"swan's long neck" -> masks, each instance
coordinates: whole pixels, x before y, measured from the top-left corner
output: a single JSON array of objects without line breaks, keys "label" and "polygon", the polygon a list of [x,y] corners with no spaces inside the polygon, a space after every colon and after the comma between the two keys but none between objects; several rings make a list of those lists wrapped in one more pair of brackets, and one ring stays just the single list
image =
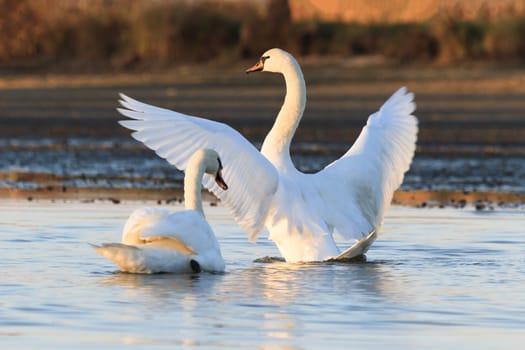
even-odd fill
[{"label": "swan's long neck", "polygon": [[293,137],[304,112],[306,101],[306,91],[304,78],[298,63],[292,58],[283,65],[282,73],[284,77],[286,86],[286,94],[284,102],[272,127],[265,139],[260,153],[264,155],[278,168],[284,170],[289,166],[293,167],[290,155],[290,145]]},{"label": "swan's long neck", "polygon": [[188,210],[195,210],[200,212],[204,217],[204,214],[201,195],[202,187],[201,181],[204,174],[206,166],[202,158],[193,156],[189,161],[187,167],[185,171],[184,184],[184,194],[185,208]]}]

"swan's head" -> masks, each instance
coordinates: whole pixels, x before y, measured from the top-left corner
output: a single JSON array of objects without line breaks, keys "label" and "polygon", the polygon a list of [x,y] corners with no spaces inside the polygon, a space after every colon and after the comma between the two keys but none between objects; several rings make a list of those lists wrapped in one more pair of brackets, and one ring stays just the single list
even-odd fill
[{"label": "swan's head", "polygon": [[223,168],[221,159],[216,151],[211,149],[202,149],[204,150],[197,151],[194,157],[196,157],[198,162],[204,163],[204,172],[209,175],[213,176],[217,184],[221,189],[226,190],[228,189],[228,186],[224,180],[222,173]]},{"label": "swan's head", "polygon": [[258,71],[267,72],[282,73],[285,66],[291,63],[296,62],[292,55],[285,51],[278,48],[274,48],[269,50],[264,53],[256,64],[249,68],[244,72],[249,73]]}]

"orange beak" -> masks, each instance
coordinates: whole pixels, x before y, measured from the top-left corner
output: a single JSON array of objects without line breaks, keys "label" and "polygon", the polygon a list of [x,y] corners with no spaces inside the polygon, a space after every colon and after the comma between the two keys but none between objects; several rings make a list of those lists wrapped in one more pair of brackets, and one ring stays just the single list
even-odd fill
[{"label": "orange beak", "polygon": [[262,71],[264,67],[264,63],[262,59],[260,59],[256,64],[249,68],[245,71],[247,74],[253,72]]}]

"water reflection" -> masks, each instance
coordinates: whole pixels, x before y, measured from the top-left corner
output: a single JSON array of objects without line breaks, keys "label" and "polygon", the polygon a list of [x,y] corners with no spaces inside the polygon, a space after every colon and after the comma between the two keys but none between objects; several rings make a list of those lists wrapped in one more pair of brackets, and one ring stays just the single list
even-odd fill
[{"label": "water reflection", "polygon": [[223,274],[175,275],[168,274],[154,275],[143,275],[115,273],[105,277],[98,284],[105,288],[119,288],[117,298],[119,303],[127,303],[140,315],[159,312],[171,312],[173,318],[194,331],[185,332],[184,343],[198,343],[202,341],[198,329],[204,325],[212,327],[216,335],[222,337],[229,327],[240,329],[247,327],[256,329],[263,341],[259,345],[262,349],[277,347],[287,349],[301,348],[294,345],[310,331],[304,324],[321,322],[321,329],[335,329],[342,323],[353,323],[353,319],[362,321],[365,314],[374,312],[374,303],[394,295],[398,298],[403,298],[404,291],[410,288],[392,274],[392,264],[379,262],[355,263],[292,264],[282,262],[266,263],[247,262],[245,266],[237,267]]},{"label": "water reflection", "polygon": [[[0,244],[5,269],[0,286],[2,311],[0,339],[4,348],[41,348],[45,349],[104,346],[125,344],[142,344],[150,348],[164,346],[215,348],[296,349],[356,348],[381,349],[388,343],[390,348],[423,347],[433,338],[432,348],[457,348],[466,344],[470,349],[513,347],[523,342],[523,293],[525,270],[523,228],[525,224],[523,211],[504,212],[497,210],[489,215],[481,215],[465,210],[440,209],[426,210],[394,207],[389,211],[382,237],[371,249],[366,263],[287,264],[282,262],[268,263],[253,262],[254,257],[275,254],[275,248],[263,240],[256,246],[249,245],[243,233],[234,225],[222,207],[206,207],[207,215],[216,230],[227,264],[227,272],[223,274],[175,275],[138,275],[107,272],[110,265],[84,243],[98,242],[114,236],[137,203],[114,205],[107,203],[57,205],[35,201],[30,203],[3,203],[0,218],[3,235]],[[27,220],[27,212],[31,212],[30,225]]]},{"label": "water reflection", "polygon": [[245,284],[243,291],[250,298],[257,298],[273,303],[286,305],[301,300],[310,300],[314,303],[321,293],[364,297],[371,296],[377,297],[392,294],[402,293],[406,286],[391,275],[389,264],[380,262],[356,263],[333,263],[299,264],[278,263],[266,264],[261,264],[235,272],[243,277],[237,282]]},{"label": "water reflection", "polygon": [[284,306],[299,303],[317,303],[322,294],[329,295],[347,296],[356,299],[385,297],[394,295],[403,299],[403,293],[410,288],[404,280],[395,275],[396,265],[387,262],[341,263],[292,264],[283,262],[272,263],[254,263],[250,266],[237,268],[223,274],[196,274],[180,275],[166,274],[150,275],[132,274],[116,272],[99,281],[100,286],[112,287],[116,286],[125,287],[124,294],[145,296],[144,303],[149,299],[155,304],[160,299],[179,299],[183,296],[202,297],[208,298],[213,297],[223,301],[233,302],[254,307],[268,305]]},{"label": "water reflection", "polygon": [[179,297],[182,295],[194,295],[196,296],[212,292],[216,283],[222,278],[222,274],[184,274],[180,275],[168,274],[155,274],[151,275],[143,274],[135,274],[116,272],[99,281],[99,286],[116,286],[125,287],[125,293],[146,296],[153,301],[157,301],[160,299],[169,299]]}]

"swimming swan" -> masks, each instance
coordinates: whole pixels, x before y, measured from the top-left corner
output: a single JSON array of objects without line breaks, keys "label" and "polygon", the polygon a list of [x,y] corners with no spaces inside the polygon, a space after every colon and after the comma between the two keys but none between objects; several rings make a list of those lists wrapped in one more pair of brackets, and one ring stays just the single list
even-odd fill
[{"label": "swimming swan", "polygon": [[[280,49],[269,49],[247,73],[258,71],[283,73],[286,86],[286,97],[273,126],[265,139],[260,152],[235,130],[225,124],[180,113],[142,103],[122,94],[118,111],[132,120],[120,121],[121,125],[134,131],[133,136],[179,169],[185,169],[191,154],[198,148],[207,147],[218,150],[226,165],[225,182],[235,184],[225,193],[210,177],[202,183],[228,207],[237,223],[245,230],[252,241],[256,240],[261,230],[268,228],[270,239],[274,241],[283,257],[289,262],[322,261],[335,258],[351,258],[365,253],[376,238],[385,212],[389,206],[394,192],[402,183],[405,172],[409,169],[415,150],[418,127],[416,117],[411,115],[415,109],[413,94],[401,88],[390,97],[377,112],[371,115],[355,143],[342,157],[315,174],[300,173],[295,167],[290,156],[290,144],[303,113],[306,101],[305,83],[300,67],[292,55]],[[345,238],[357,240],[352,247],[341,253],[333,238],[334,231]]]},{"label": "swimming swan", "polygon": [[204,173],[211,175],[210,179],[225,191],[227,186],[222,177],[222,167],[220,159],[215,151],[208,149],[196,151],[188,161],[184,182],[185,211],[173,212],[166,210],[148,207],[135,210],[128,219],[123,230],[122,243],[112,243],[95,246],[96,251],[119,266],[121,271],[135,273],[153,273],[166,272],[175,273],[198,272],[204,271],[213,272],[223,271],[225,267],[218,242],[210,226],[204,216],[201,197],[201,183]]}]

